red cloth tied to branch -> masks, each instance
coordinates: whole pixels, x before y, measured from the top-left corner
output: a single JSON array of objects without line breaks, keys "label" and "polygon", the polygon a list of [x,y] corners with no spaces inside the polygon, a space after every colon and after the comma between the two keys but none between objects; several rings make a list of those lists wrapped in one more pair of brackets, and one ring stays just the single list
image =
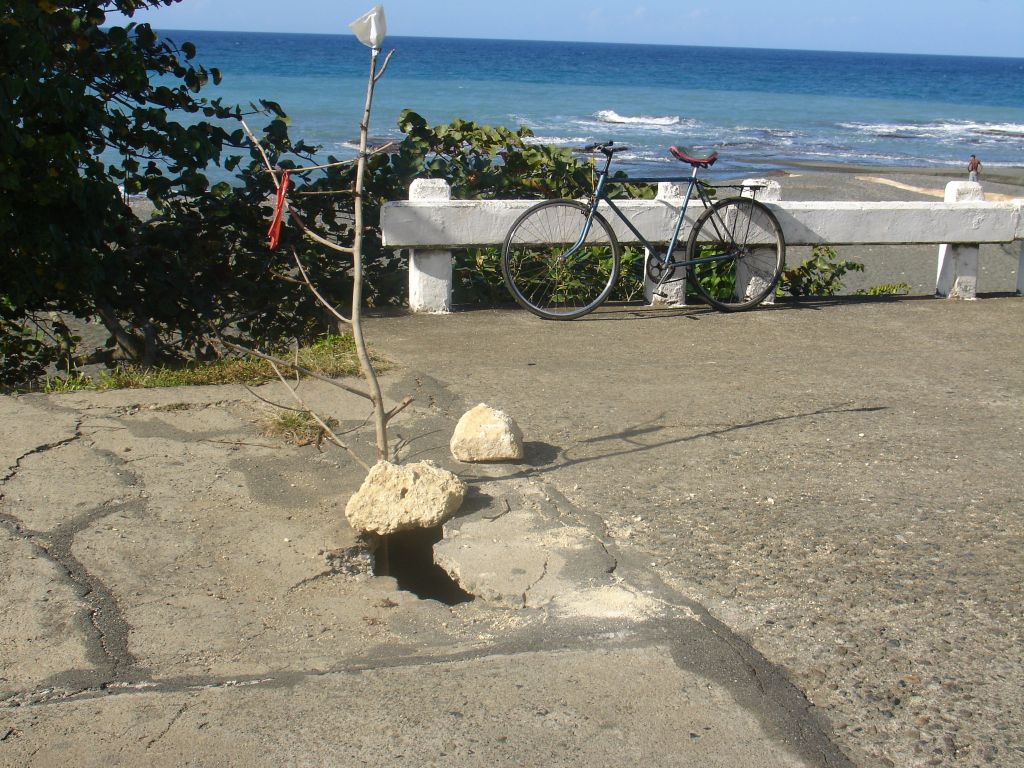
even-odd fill
[{"label": "red cloth tied to branch", "polygon": [[283,209],[286,201],[286,194],[289,183],[289,174],[286,169],[282,174],[277,192],[273,217],[268,233],[270,249],[275,249],[279,243],[282,220]]}]

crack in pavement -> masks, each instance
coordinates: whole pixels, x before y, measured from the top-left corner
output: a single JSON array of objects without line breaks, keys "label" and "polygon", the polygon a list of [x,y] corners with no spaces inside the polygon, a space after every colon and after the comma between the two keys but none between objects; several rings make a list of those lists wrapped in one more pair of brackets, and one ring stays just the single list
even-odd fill
[{"label": "crack in pavement", "polygon": [[64,579],[87,605],[90,631],[86,633],[87,655],[96,668],[95,674],[116,679],[138,673],[136,660],[128,648],[129,627],[111,590],[85,567],[72,552],[75,535],[89,525],[111,514],[140,505],[142,501],[95,509],[50,533],[28,530],[16,519],[9,515],[0,515],[0,524],[28,543],[47,560],[57,567]]},{"label": "crack in pavement", "polygon": [[528,602],[527,598],[531,590],[543,581],[546,577],[548,573],[549,558],[545,558],[542,569],[542,573],[533,583],[527,586],[522,595],[522,602],[523,606],[527,606]]},{"label": "crack in pavement", "polygon": [[158,741],[166,735],[186,710],[188,705],[183,703],[174,714],[168,723],[161,732],[147,742],[144,749],[148,750]]},{"label": "crack in pavement", "polygon": [[[83,437],[82,428],[84,421],[84,416],[80,416],[75,420],[73,433],[70,437],[51,443],[43,444],[28,451],[17,458],[13,465],[10,465],[10,471],[0,479],[0,488],[16,476],[20,471],[22,462],[31,456],[43,453],[70,444],[79,440]],[[0,501],[4,500],[4,494],[0,490]]]},{"label": "crack in pavement", "polygon": [[[545,653],[593,652],[596,647],[618,649],[665,648],[679,668],[691,671],[735,692],[735,671],[762,666],[766,682],[740,696],[738,703],[751,711],[783,711],[795,722],[798,746],[820,756],[822,765],[852,768],[852,763],[830,743],[830,726],[821,718],[815,716],[813,705],[778,671],[752,650],[750,657],[738,648],[722,649],[717,631],[675,610],[663,619],[637,627],[626,622],[615,627],[598,622],[582,633],[578,624],[568,622],[552,635],[552,626],[546,623],[484,647],[453,652],[421,653],[388,657],[358,656],[329,668],[289,670],[245,676],[217,677],[185,676],[154,681],[103,685],[64,696],[53,689],[39,690],[0,702],[0,712],[24,706],[66,707],[111,696],[167,695],[182,694],[193,696],[206,692],[249,688],[294,690],[310,681],[377,671],[434,668],[489,659],[536,653],[541,646]],[[191,701],[182,703],[163,729],[147,746],[164,737],[184,714]],[[708,674],[723,651],[734,660],[724,674]]]},{"label": "crack in pavement", "polygon": [[116,512],[140,511],[145,508],[145,501],[140,499],[124,504],[101,507],[83,515],[49,533],[35,533],[36,544],[46,551],[51,560],[61,567],[82,598],[90,604],[90,620],[100,652],[94,647],[91,654],[97,667],[116,679],[126,677],[137,668],[137,661],[128,648],[129,626],[112,591],[85,567],[72,552],[75,536],[95,522]]},{"label": "crack in pavement", "polygon": [[[0,702],[0,712],[27,706],[57,706],[114,696],[185,693],[251,687],[292,688],[309,679],[317,679],[331,676],[356,674],[378,670],[405,669],[440,666],[497,657],[537,653],[537,638],[529,635],[521,638],[512,638],[487,647],[431,656],[422,653],[384,658],[370,656],[356,657],[343,664],[327,668],[288,670],[244,676],[216,677],[186,676],[156,680],[115,681],[71,690],[61,690],[51,686],[19,693]],[[647,638],[634,631],[610,634],[605,628],[599,627],[591,632],[572,632],[556,644],[559,652],[591,650],[598,641],[610,642],[617,648],[636,648],[665,644],[656,632]]]},{"label": "crack in pavement", "polygon": [[[63,579],[87,606],[89,630],[84,633],[88,660],[95,666],[90,675],[117,679],[139,674],[136,660],[128,647],[129,626],[112,591],[72,553],[75,537],[94,523],[116,512],[139,511],[146,506],[143,498],[127,503],[108,503],[79,515],[48,532],[30,529],[18,516],[0,512],[0,524],[21,540],[30,544],[39,555],[54,565]],[[59,448],[82,439],[84,416],[75,421],[75,432],[71,437],[35,448],[19,457],[14,468],[0,483],[6,483],[20,472],[22,463],[26,458]],[[138,477],[126,468],[133,486],[139,483]],[[125,462],[112,456],[123,467]],[[66,677],[68,673],[62,673],[58,678]]]}]

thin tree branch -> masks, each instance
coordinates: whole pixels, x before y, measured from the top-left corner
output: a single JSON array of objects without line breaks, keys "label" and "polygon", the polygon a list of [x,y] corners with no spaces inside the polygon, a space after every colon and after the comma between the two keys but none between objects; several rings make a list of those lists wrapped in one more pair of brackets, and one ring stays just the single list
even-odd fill
[{"label": "thin tree branch", "polygon": [[335,380],[306,368],[281,359],[235,343],[220,339],[219,342],[231,349],[244,354],[250,355],[287,368],[292,368],[306,376],[319,380],[373,402],[373,399],[370,394]]},{"label": "thin tree branch", "polygon": [[272,360],[270,364],[281,382],[287,389],[292,396],[300,405],[318,424],[321,428],[330,438],[333,442],[344,450],[369,473],[370,466],[364,462],[360,456],[356,453],[335,434],[322,418],[311,409],[307,405],[300,396],[284,377],[280,370]]},{"label": "thin tree branch", "polygon": [[335,196],[350,195],[352,194],[351,190],[343,189],[339,190],[311,191],[299,190],[294,193],[298,196]]},{"label": "thin tree branch", "polygon": [[265,398],[260,395],[247,385],[243,385],[252,396],[261,401],[276,408],[296,412],[305,412],[300,408],[296,408],[277,403]]},{"label": "thin tree branch", "polygon": [[280,189],[280,182],[268,157],[263,149],[261,144],[258,139],[246,123],[244,119],[239,118],[242,128],[248,136],[251,142],[260,154],[276,188]]},{"label": "thin tree branch", "polygon": [[303,234],[309,237],[316,242],[337,252],[352,255],[355,249],[345,246],[341,246],[326,239],[318,234],[303,221],[301,217],[290,204],[287,205],[290,217],[299,227]]},{"label": "thin tree branch", "polygon": [[[305,166],[288,169],[290,173],[299,173],[354,164],[358,162],[358,158],[353,158],[320,165]],[[391,141],[374,149],[367,153],[367,156],[372,156],[386,151],[399,143],[396,141]]]},{"label": "thin tree branch", "polygon": [[[359,162],[357,157],[351,159],[318,165],[304,166],[286,169],[291,173],[301,173],[349,165]],[[399,143],[395,141],[391,141],[367,153],[367,156],[372,156],[386,151]],[[306,193],[310,195],[316,193]]]},{"label": "thin tree branch", "polygon": [[332,314],[340,321],[347,324],[351,324],[351,320],[345,317],[329,302],[322,296],[310,280],[293,246],[292,250],[293,256],[306,285],[316,298],[320,304]]},{"label": "thin tree branch", "polygon": [[384,74],[388,66],[395,51],[393,48],[386,56],[384,61],[377,72],[372,76],[373,83],[376,83]]},{"label": "thin tree branch", "polygon": [[403,410],[409,406],[415,399],[411,396],[406,396],[400,403],[385,414],[385,423],[390,422],[390,420],[399,414]]}]

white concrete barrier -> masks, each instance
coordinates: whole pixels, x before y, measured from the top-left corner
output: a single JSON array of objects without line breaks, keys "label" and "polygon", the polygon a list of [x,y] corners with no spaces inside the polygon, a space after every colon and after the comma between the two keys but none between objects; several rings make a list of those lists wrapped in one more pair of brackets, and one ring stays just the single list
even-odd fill
[{"label": "white concrete barrier", "polygon": [[[941,295],[969,300],[976,299],[979,248],[977,244],[943,244],[939,246],[937,284],[936,291]],[[945,189],[944,202],[984,201],[984,193],[981,183],[954,181],[948,183]]]},{"label": "white concrete barrier", "polygon": [[[1016,292],[1024,293],[1024,200],[995,202],[973,199],[960,186],[971,182],[954,182],[948,185],[945,202],[818,202],[774,201],[759,193],[779,219],[788,246],[868,244],[877,245],[926,244],[943,245],[936,282],[937,295],[968,298],[973,297],[977,280],[977,248],[980,243],[1022,243]],[[410,307],[419,312],[448,312],[451,305],[451,248],[500,245],[517,216],[537,202],[533,200],[450,200],[450,191],[442,180],[416,180],[410,193],[410,200],[389,202],[381,210],[381,227],[385,247],[410,249]],[[681,200],[680,191],[666,184],[654,200],[616,200],[616,204],[650,242],[659,243],[671,233]],[[635,244],[636,238],[609,210],[607,217],[621,243]],[[695,219],[704,211],[699,201],[691,201],[681,235],[684,242]]]},{"label": "white concrete barrier", "polygon": [[[453,283],[453,270],[451,253],[447,250],[423,248],[412,248],[409,253],[409,305],[414,312],[431,313],[446,313],[451,311]],[[431,203],[446,202],[450,200],[451,187],[442,179],[417,179],[412,182],[410,189],[410,200]]]}]

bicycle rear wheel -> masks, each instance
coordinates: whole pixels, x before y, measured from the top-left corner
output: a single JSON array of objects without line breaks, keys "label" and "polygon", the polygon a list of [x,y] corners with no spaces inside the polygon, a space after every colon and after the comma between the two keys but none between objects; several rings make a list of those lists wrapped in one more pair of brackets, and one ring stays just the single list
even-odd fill
[{"label": "bicycle rear wheel", "polygon": [[784,236],[776,218],[770,209],[756,200],[736,197],[715,202],[696,221],[687,244],[687,261],[699,261],[688,268],[688,278],[694,289],[707,303],[723,311],[739,311],[755,307],[773,292],[783,269],[785,253]]},{"label": "bicycle rear wheel", "polygon": [[525,211],[514,223],[505,239],[502,251],[502,272],[507,287],[513,297],[522,307],[543,318],[565,320],[577,318],[590,312],[607,299],[618,279],[620,247],[607,221],[595,212],[585,237],[578,247],[574,248],[586,227],[589,207],[574,200],[554,200],[543,202]]}]

